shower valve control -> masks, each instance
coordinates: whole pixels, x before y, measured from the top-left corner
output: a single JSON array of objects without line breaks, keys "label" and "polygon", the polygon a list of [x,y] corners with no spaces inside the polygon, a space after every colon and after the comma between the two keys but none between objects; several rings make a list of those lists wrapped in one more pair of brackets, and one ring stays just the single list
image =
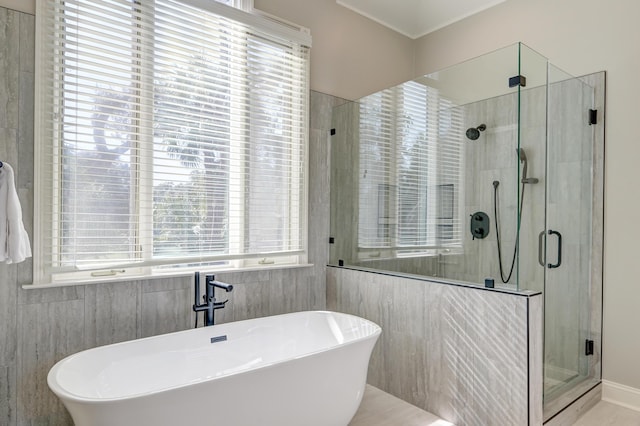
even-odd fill
[{"label": "shower valve control", "polygon": [[470,231],[474,240],[477,238],[480,239],[484,238],[489,234],[490,222],[489,216],[483,212],[476,212],[471,215],[470,226]]}]

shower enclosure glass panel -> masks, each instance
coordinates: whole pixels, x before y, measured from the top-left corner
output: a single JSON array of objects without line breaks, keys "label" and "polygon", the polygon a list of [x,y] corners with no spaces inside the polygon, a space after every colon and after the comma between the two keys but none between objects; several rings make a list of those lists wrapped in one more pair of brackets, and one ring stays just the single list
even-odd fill
[{"label": "shower enclosure glass panel", "polygon": [[544,386],[545,418],[549,417],[598,382],[600,376],[594,365],[599,361],[599,336],[592,332],[592,253],[595,195],[593,178],[594,160],[594,137],[589,112],[594,106],[594,89],[579,79],[570,76],[549,65],[549,74],[554,80],[548,86],[547,186],[545,241],[546,246],[544,293],[545,298],[544,357]]},{"label": "shower enclosure glass panel", "polygon": [[[603,144],[593,137],[603,129],[588,122],[596,101],[603,106],[604,75],[578,79],[551,65],[545,57],[519,43],[334,108],[331,144],[331,209],[330,264],[427,277],[441,281],[481,285],[492,284],[506,290],[544,292],[544,348],[537,348],[544,356],[544,415],[548,419],[600,381],[602,197]],[[592,344],[595,355],[587,355]]]},{"label": "shower enclosure glass panel", "polygon": [[[519,150],[519,84],[510,84],[510,79],[521,75],[518,45],[513,45],[448,69],[387,89],[333,109],[336,134],[332,138],[332,242],[329,256],[333,263],[439,277],[446,279],[484,284],[487,277],[502,285],[497,257],[495,213],[499,215],[504,251],[503,263],[509,288],[517,288],[517,262],[519,178],[523,164]],[[476,221],[471,230],[473,213],[486,213],[484,222]],[[498,195],[499,208],[494,210],[493,193]],[[495,191],[493,182],[499,182]]]}]

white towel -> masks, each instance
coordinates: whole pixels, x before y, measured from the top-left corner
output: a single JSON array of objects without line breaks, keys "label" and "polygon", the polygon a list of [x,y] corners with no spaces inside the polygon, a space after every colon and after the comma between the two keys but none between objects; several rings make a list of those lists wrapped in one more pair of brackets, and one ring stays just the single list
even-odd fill
[{"label": "white towel", "polygon": [[0,169],[0,262],[13,263],[19,263],[32,256],[29,238],[22,221],[22,212],[19,199],[15,187],[13,168],[5,162]]}]

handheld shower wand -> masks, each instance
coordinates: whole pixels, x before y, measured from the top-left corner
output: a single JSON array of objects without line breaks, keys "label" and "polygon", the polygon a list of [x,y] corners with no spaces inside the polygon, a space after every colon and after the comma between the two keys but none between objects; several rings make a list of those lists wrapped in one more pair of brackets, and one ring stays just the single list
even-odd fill
[{"label": "handheld shower wand", "polygon": [[528,164],[526,153],[523,148],[517,148],[516,150],[519,160],[522,165],[522,176],[520,181],[522,186],[519,196],[518,202],[519,206],[517,214],[517,218],[516,241],[514,247],[512,259],[508,274],[503,266],[502,251],[500,233],[500,226],[498,211],[498,191],[499,181],[493,181],[494,195],[494,216],[496,231],[496,235],[499,267],[500,271],[500,277],[503,283],[508,283],[513,273],[519,245],[519,236],[524,200],[524,192],[526,184],[531,184],[538,183],[538,178],[527,178]]},{"label": "handheld shower wand", "polygon": [[527,178],[527,174],[528,164],[527,158],[525,152],[523,148],[517,148],[517,150],[520,162],[524,164],[523,165],[521,183],[526,184],[535,184],[539,182],[540,181],[536,178]]},{"label": "handheld shower wand", "polygon": [[528,161],[527,160],[526,154],[523,148],[517,148],[518,155],[519,157],[520,163],[523,163],[522,175],[522,179],[523,183],[526,178],[527,174]]}]

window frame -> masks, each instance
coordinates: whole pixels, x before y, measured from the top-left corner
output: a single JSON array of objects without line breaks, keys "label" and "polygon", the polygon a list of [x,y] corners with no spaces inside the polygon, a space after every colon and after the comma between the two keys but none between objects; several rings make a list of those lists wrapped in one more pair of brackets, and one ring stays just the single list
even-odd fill
[{"label": "window frame", "polygon": [[[308,157],[309,62],[308,57],[304,65],[304,82],[301,88],[301,145],[295,155],[301,156],[303,166],[299,171],[302,176],[302,198],[296,211],[299,216],[297,231],[300,235],[301,249],[268,255],[260,254],[216,256],[201,259],[200,266],[183,266],[179,268],[161,268],[175,263],[153,259],[153,230],[150,221],[144,221],[144,217],[153,218],[153,167],[137,167],[135,179],[141,184],[130,186],[138,191],[135,197],[136,212],[139,216],[136,233],[142,259],[129,264],[91,268],[84,270],[63,270],[53,271],[47,268],[47,257],[53,265],[60,254],[60,246],[52,243],[50,254],[45,251],[47,235],[60,235],[61,202],[53,203],[50,207],[58,206],[58,210],[48,211],[46,199],[50,196],[62,198],[60,157],[53,156],[54,163],[47,166],[39,148],[44,138],[50,137],[41,126],[43,110],[37,107],[35,133],[36,152],[34,157],[35,169],[35,185],[34,250],[34,284],[101,281],[113,278],[117,279],[140,278],[166,274],[183,274],[197,269],[210,270],[229,270],[301,266],[307,263]],[[235,9],[221,3],[215,4],[200,0],[177,0],[215,12],[223,12],[225,17],[241,18],[278,37],[299,37],[302,48],[308,49],[312,44],[308,30],[287,22],[281,23],[278,19],[263,13],[246,13],[253,10],[253,0],[231,0]],[[154,134],[141,132],[136,142],[141,153],[137,164],[153,162]],[[236,220],[246,217],[242,200],[236,200],[233,212],[229,210],[229,220],[238,232],[233,243],[240,244],[245,220]],[[138,121],[151,116],[154,107],[153,96],[141,96],[148,101],[138,105],[135,114]],[[147,73],[139,72],[140,78],[137,82],[139,91],[153,91],[153,82]],[[36,105],[40,105],[49,96],[40,79],[36,79]],[[60,153],[64,137],[60,130],[50,144]],[[43,59],[41,49],[36,49],[36,75],[43,70]],[[143,51],[131,61],[143,67],[148,54]],[[36,40],[42,40],[45,30],[42,22],[36,22]],[[42,184],[48,178],[52,179],[53,194],[46,194],[47,190]],[[213,261],[227,261],[226,265],[219,267],[208,265]],[[178,263],[194,263],[194,258],[174,260]],[[37,9],[40,13],[46,0],[37,0]],[[55,114],[59,114],[62,106],[51,104]],[[239,97],[245,96],[250,87],[245,84]],[[232,179],[240,183],[244,178],[236,173]],[[56,92],[65,91],[59,86],[49,90]],[[46,214],[51,214],[51,220],[43,219]],[[64,99],[58,92],[58,99]],[[148,129],[152,127],[139,126]]]}]

